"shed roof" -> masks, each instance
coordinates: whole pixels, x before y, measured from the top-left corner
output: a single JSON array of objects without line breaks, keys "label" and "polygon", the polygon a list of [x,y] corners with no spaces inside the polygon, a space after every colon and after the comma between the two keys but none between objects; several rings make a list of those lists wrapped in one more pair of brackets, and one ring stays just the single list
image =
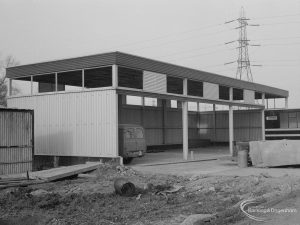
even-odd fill
[{"label": "shed roof", "polygon": [[266,98],[277,97],[289,97],[289,92],[285,90],[251,82],[236,79],[212,73],[185,67],[164,62],[121,52],[108,52],[110,53],[105,53],[87,56],[65,59],[31,64],[12,67],[7,68],[7,78],[14,78],[23,77],[25,76],[42,74],[66,71],[103,66],[116,64],[117,65],[161,73],[173,76],[214,83],[226,86],[252,90],[259,92],[266,93]]}]

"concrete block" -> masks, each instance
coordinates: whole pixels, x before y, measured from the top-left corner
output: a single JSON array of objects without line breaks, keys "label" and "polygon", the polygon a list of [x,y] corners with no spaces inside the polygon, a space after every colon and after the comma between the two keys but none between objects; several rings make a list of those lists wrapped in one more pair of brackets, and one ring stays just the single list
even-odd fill
[{"label": "concrete block", "polygon": [[296,165],[300,165],[300,140],[273,140],[269,141],[254,141],[249,143],[250,149],[250,156],[253,166],[260,167],[272,167],[279,166]]}]

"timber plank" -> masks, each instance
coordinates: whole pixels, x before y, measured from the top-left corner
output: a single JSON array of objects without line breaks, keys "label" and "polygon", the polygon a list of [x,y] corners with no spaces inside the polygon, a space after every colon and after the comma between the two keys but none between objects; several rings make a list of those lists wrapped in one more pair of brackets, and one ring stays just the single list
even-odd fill
[{"label": "timber plank", "polygon": [[97,169],[102,163],[98,162],[94,163],[80,164],[79,165],[67,166],[49,169],[47,170],[38,171],[30,173],[30,178],[33,179],[37,179],[49,181],[54,181],[60,179],[87,172]]}]

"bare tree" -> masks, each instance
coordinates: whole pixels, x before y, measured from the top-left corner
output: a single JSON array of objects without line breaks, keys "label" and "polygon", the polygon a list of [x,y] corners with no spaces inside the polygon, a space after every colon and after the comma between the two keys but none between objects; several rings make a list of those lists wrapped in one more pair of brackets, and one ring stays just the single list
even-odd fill
[{"label": "bare tree", "polygon": [[7,85],[6,72],[6,68],[13,66],[15,66],[19,64],[19,63],[13,56],[9,55],[3,59],[0,58],[0,106],[6,106],[6,98],[8,89]]}]

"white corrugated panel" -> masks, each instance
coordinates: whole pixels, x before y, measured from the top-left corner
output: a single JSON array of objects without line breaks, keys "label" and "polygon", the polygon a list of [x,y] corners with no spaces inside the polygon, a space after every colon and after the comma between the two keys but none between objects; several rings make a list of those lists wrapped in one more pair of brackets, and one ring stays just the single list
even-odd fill
[{"label": "white corrugated panel", "polygon": [[8,103],[9,107],[14,107],[34,110],[35,119],[34,123],[35,133],[35,154],[40,155],[75,156],[98,157],[116,157],[118,153],[117,126],[118,122],[117,117],[117,96],[115,90],[99,90],[95,91],[53,94],[13,98],[8,99]]},{"label": "white corrugated panel", "polygon": [[205,82],[203,82],[203,97],[207,99],[215,99],[213,100],[219,99],[219,86],[216,84]]},{"label": "white corrugated panel", "polygon": [[166,93],[166,89],[167,85],[166,80],[166,75],[164,74],[156,73],[147,71],[143,71],[143,89],[146,91],[161,93]]},{"label": "white corrugated panel", "polygon": [[245,103],[249,103],[254,104],[255,102],[255,93],[254,91],[245,89],[244,92],[244,101]]}]

